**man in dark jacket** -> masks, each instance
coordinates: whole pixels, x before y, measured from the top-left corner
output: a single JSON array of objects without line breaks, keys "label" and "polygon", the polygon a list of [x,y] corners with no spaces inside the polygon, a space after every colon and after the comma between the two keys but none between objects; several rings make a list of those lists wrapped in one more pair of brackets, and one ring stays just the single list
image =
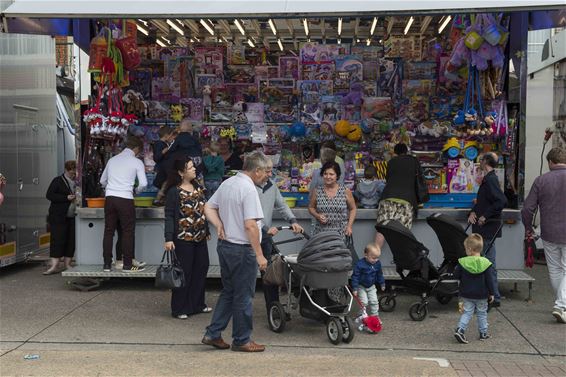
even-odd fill
[{"label": "man in dark jacket", "polygon": [[484,154],[480,161],[480,167],[484,173],[484,177],[478,191],[476,201],[468,217],[468,221],[472,226],[472,232],[480,234],[484,240],[484,255],[493,265],[492,273],[496,288],[494,294],[495,298],[491,306],[494,307],[499,307],[501,298],[497,281],[496,258],[496,253],[495,242],[488,251],[487,249],[492,239],[501,237],[501,232],[500,228],[502,211],[507,203],[506,197],[501,189],[495,170],[498,163],[498,156],[492,152]]},{"label": "man in dark jacket", "polygon": [[493,300],[493,296],[496,286],[491,272],[493,268],[492,264],[488,259],[481,256],[481,252],[483,248],[483,239],[479,234],[473,233],[464,241],[467,257],[459,258],[458,263],[454,271],[454,276],[460,280],[459,290],[460,302],[460,311],[462,314],[457,328],[454,334],[459,343],[469,343],[464,334],[475,311],[478,320],[479,340],[485,340],[491,337],[488,332],[487,313],[488,303]]}]

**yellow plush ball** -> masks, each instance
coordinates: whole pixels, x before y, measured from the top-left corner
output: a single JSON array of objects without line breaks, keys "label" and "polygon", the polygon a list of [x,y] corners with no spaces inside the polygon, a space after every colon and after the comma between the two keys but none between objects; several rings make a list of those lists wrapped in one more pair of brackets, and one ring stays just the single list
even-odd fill
[{"label": "yellow plush ball", "polygon": [[349,133],[351,125],[350,124],[348,120],[340,120],[336,122],[335,129],[336,134],[342,137],[347,137]]},{"label": "yellow plush ball", "polygon": [[353,142],[356,142],[360,140],[362,136],[362,131],[360,126],[358,125],[351,125],[349,131],[347,135],[347,139]]}]

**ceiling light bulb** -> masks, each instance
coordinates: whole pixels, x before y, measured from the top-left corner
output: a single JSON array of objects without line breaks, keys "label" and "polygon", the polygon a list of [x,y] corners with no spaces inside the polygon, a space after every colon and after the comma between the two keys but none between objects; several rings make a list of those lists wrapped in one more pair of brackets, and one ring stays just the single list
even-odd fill
[{"label": "ceiling light bulb", "polygon": [[278,38],[277,43],[281,51],[285,51],[284,50],[282,43],[280,38],[279,40]]},{"label": "ceiling light bulb", "polygon": [[369,46],[370,46],[371,42],[371,40],[369,37],[366,42],[366,45]]},{"label": "ceiling light bulb", "polygon": [[184,31],[175,23],[168,19],[167,18],[166,23],[170,26],[181,35],[184,36]]},{"label": "ceiling light bulb", "polygon": [[214,36],[214,30],[212,28],[204,19],[200,19],[200,22],[203,27],[212,35]]},{"label": "ceiling light bulb", "polygon": [[342,18],[338,18],[338,35],[341,35],[342,27]]},{"label": "ceiling light bulb", "polygon": [[451,19],[451,15],[447,16],[441,26],[439,27],[438,32],[440,35],[446,26],[447,26]]},{"label": "ceiling light bulb", "polygon": [[375,31],[375,29],[377,25],[377,21],[378,21],[377,17],[374,17],[371,27],[370,34],[373,35]]},{"label": "ceiling light bulb", "polygon": [[235,21],[234,19],[234,23],[240,32],[241,34],[245,36],[245,31],[240,22],[236,19]]},{"label": "ceiling light bulb", "polygon": [[337,42],[340,46],[341,42],[341,39],[339,38],[338,37]]},{"label": "ceiling light bulb", "polygon": [[156,42],[159,46],[163,47],[167,47],[166,46],[163,42],[158,39],[157,38]]},{"label": "ceiling light bulb", "polygon": [[250,47],[255,48],[255,46],[251,39],[248,39],[247,42]]},{"label": "ceiling light bulb", "polygon": [[274,23],[272,19],[269,19],[268,22],[271,29],[274,35],[277,35],[277,31],[275,27]]},{"label": "ceiling light bulb", "polygon": [[405,36],[408,32],[411,26],[414,21],[414,17],[412,16],[411,16],[404,30],[404,32]]},{"label": "ceiling light bulb", "polygon": [[303,22],[305,33],[308,37],[309,34],[309,31],[308,22],[306,18],[302,20],[304,21]]},{"label": "ceiling light bulb", "polygon": [[136,24],[137,30],[141,32],[147,36],[148,36],[148,30],[147,30],[141,26]]}]

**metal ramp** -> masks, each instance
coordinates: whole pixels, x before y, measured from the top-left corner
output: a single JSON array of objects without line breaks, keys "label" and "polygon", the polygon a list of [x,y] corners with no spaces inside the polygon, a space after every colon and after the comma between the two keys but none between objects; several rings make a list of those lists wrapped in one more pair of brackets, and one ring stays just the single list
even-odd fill
[{"label": "metal ramp", "polygon": [[[502,282],[507,283],[511,282],[514,283],[514,287],[512,291],[519,292],[517,284],[525,282],[528,283],[528,296],[525,301],[531,302],[532,300],[531,291],[532,293],[532,285],[535,280],[532,276],[521,270],[498,270],[498,282]],[[383,267],[382,271],[386,280],[401,280],[400,276],[396,271],[395,267]]]}]

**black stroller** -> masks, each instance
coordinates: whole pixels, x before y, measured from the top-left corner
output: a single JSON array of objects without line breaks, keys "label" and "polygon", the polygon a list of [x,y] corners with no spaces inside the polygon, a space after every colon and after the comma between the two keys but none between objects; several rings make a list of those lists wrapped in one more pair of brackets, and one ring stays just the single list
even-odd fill
[{"label": "black stroller", "polygon": [[[410,305],[409,314],[412,320],[421,321],[425,319],[428,313],[428,296],[433,295],[447,303],[451,298],[458,293],[458,281],[454,279],[451,273],[441,273],[428,258],[429,251],[422,243],[417,240],[411,231],[395,220],[387,220],[376,225],[377,230],[382,233],[392,252],[397,272],[401,278],[401,285],[411,292],[421,295],[421,301]],[[389,294],[380,298],[380,306],[383,311],[392,311],[396,305],[394,288]]]},{"label": "black stroller", "polygon": [[[271,330],[278,333],[284,331],[287,321],[291,320],[291,310],[298,308],[301,316],[326,323],[326,333],[331,343],[337,344],[341,342],[349,343],[354,339],[355,327],[352,319],[348,316],[352,306],[353,297],[348,287],[349,274],[352,269],[352,260],[350,252],[345,246],[342,238],[337,232],[322,232],[310,238],[306,233],[294,238],[274,243],[274,250],[283,260],[285,268],[285,284],[287,291],[287,299],[283,302],[277,301],[270,303],[268,321]],[[308,240],[298,255],[281,255],[276,245],[304,239]],[[278,229],[290,229],[290,227],[278,227]]]}]

